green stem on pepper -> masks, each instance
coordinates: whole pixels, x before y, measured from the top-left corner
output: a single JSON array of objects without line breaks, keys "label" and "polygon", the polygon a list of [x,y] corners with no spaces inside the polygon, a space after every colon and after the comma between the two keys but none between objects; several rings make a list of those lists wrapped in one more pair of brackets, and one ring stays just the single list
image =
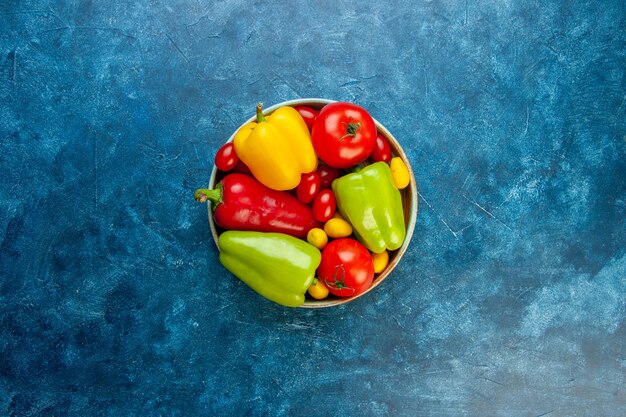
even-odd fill
[{"label": "green stem on pepper", "polygon": [[208,201],[212,202],[214,206],[222,202],[222,184],[220,183],[213,189],[197,189],[194,194],[195,200],[201,203],[204,203]]},{"label": "green stem on pepper", "polygon": [[257,123],[266,122],[266,120],[263,114],[263,106],[261,102],[259,102],[256,107],[256,113]]}]

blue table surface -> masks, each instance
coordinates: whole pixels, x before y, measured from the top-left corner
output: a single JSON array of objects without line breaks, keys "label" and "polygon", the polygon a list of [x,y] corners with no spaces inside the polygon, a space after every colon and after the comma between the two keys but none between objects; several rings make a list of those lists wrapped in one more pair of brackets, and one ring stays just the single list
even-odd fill
[{"label": "blue table surface", "polygon": [[[14,416],[626,416],[626,2],[620,1],[443,0],[439,1],[164,1],[4,1],[0,8],[0,415]],[[283,308],[260,297],[220,266],[208,226],[206,208],[192,199],[194,189],[207,183],[216,151],[261,100],[267,105],[307,96],[352,101],[365,107],[399,139],[415,171],[420,203],[416,230],[404,259],[388,279],[366,296],[337,308],[317,310]]]}]

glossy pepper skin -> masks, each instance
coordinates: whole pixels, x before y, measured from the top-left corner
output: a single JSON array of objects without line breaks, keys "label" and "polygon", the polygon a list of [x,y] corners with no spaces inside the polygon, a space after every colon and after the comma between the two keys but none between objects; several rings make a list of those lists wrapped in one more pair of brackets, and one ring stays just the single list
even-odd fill
[{"label": "glossy pepper skin", "polygon": [[294,196],[285,191],[276,191],[265,186],[250,176],[239,173],[232,173],[225,176],[214,190],[200,189],[195,192],[195,199],[201,202],[209,200],[213,203],[215,223],[220,227],[231,230],[246,230],[262,232],[273,232],[284,233],[301,239],[305,239],[309,230],[320,225],[315,219],[311,208],[302,203]]},{"label": "glossy pepper skin", "polygon": [[304,241],[284,234],[229,230],[220,235],[218,241],[220,252],[219,259],[223,266],[240,279],[255,291],[268,299],[284,306],[297,307],[303,304],[305,300],[305,293],[313,281],[315,272],[321,261],[321,255],[318,249]]},{"label": "glossy pepper skin", "polygon": [[289,190],[295,188],[300,182],[301,174],[313,172],[317,166],[317,157],[314,151],[309,130],[302,117],[294,108],[288,106],[280,107],[267,117],[263,115],[261,102],[257,106],[257,121],[242,126],[236,134],[233,140],[236,153],[243,162],[248,166],[255,178],[268,187],[277,190]]},{"label": "glossy pepper skin", "polygon": [[376,162],[356,172],[348,174],[335,180],[332,185],[337,202],[337,208],[341,215],[352,225],[354,233],[358,240],[371,251],[375,253],[381,253],[386,250],[396,250],[403,244],[406,234],[401,194],[394,184],[390,168],[385,162]]}]

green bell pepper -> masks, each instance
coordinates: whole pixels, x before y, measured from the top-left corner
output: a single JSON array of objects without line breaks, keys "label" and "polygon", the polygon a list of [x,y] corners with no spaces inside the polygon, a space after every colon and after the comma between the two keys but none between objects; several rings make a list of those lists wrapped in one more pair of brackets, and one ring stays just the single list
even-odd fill
[{"label": "green bell pepper", "polygon": [[402,201],[400,191],[395,187],[390,167],[384,162],[376,162],[356,172],[350,173],[335,180],[332,184],[337,203],[337,208],[341,215],[352,225],[354,233],[358,240],[371,251],[375,253],[383,253],[386,249],[391,250],[397,249],[403,244],[406,234]]},{"label": "green bell pepper", "polygon": [[321,260],[321,255],[318,249],[304,241],[285,234],[229,230],[220,235],[218,241],[220,252],[219,258],[222,265],[259,294],[279,304],[290,307],[296,307],[302,305],[305,299],[305,293],[313,281],[315,272]]}]

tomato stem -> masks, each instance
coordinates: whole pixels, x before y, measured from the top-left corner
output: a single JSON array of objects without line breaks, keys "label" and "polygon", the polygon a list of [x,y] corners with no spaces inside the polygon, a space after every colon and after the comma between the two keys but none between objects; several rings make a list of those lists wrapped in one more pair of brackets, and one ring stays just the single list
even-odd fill
[{"label": "tomato stem", "polygon": [[259,102],[256,107],[256,113],[257,123],[266,122],[266,120],[263,114],[263,106],[261,102]]},{"label": "tomato stem", "polygon": [[[335,270],[333,276],[333,281],[331,282],[327,279],[323,279],[326,285],[330,288],[337,290],[347,289],[352,291],[354,294],[355,289],[346,285],[345,280],[346,272],[343,264],[340,264],[335,267]],[[341,270],[341,279],[338,279],[338,274]]]},{"label": "tomato stem", "polygon": [[355,123],[352,120],[348,123],[342,123],[346,125],[346,129],[347,133],[338,139],[340,140],[340,141],[349,136],[354,137],[360,128],[361,126],[361,122]]}]

